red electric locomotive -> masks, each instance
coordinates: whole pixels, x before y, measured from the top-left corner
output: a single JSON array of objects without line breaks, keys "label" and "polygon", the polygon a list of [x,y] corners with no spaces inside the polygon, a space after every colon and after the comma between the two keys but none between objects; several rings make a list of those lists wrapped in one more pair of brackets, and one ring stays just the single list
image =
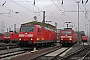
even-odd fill
[{"label": "red electric locomotive", "polygon": [[73,30],[70,28],[71,29],[67,28],[63,30],[60,30],[60,44],[61,42],[62,46],[65,46],[72,45],[78,41],[78,37],[76,33],[73,31],[75,30]]},{"label": "red electric locomotive", "polygon": [[20,45],[30,45],[28,44],[32,45],[36,44],[38,46],[46,45],[50,44],[50,45],[55,43],[57,38],[56,32],[48,28],[45,28],[39,25],[23,24],[22,23],[20,29],[18,39],[20,43]]},{"label": "red electric locomotive", "polygon": [[82,42],[87,42],[88,41],[88,37],[86,36],[82,36]]},{"label": "red electric locomotive", "polygon": [[12,31],[8,32],[5,32],[4,35],[4,42],[8,43],[13,42],[18,42],[18,33],[15,33]]}]

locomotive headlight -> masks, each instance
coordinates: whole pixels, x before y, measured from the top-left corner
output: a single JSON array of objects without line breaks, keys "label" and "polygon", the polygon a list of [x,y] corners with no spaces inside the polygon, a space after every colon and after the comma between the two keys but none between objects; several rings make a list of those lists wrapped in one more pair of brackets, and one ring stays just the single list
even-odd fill
[{"label": "locomotive headlight", "polygon": [[27,34],[26,32],[25,34]]},{"label": "locomotive headlight", "polygon": [[40,40],[38,37],[37,40]]},{"label": "locomotive headlight", "polygon": [[63,38],[60,39],[63,40]]},{"label": "locomotive headlight", "polygon": [[72,40],[72,38],[69,38],[69,40]]},{"label": "locomotive headlight", "polygon": [[41,39],[44,40],[44,38]]},{"label": "locomotive headlight", "polygon": [[32,37],[31,40],[33,40]]},{"label": "locomotive headlight", "polygon": [[21,40],[21,38],[18,39]]}]

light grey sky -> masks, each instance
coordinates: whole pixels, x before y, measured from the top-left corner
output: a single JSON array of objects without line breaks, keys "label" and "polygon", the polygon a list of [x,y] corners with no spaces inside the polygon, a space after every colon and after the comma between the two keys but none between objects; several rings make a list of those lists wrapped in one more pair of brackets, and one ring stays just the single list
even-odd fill
[{"label": "light grey sky", "polygon": [[[64,22],[66,21],[70,21],[74,24],[72,25],[75,25],[74,29],[76,30],[78,20],[77,17],[77,12],[64,12],[67,11],[77,11],[78,9],[77,10],[77,5],[76,1],[79,1],[77,0],[63,0],[64,2],[62,6],[61,3],[62,0],[36,0],[35,5],[35,6],[32,5],[34,0],[0,0],[0,9],[0,13],[4,13],[2,14],[0,14],[0,21],[1,21],[0,25],[3,21],[3,25],[6,27],[4,28],[6,32],[6,28],[10,27],[8,26],[12,27],[12,31],[13,29],[14,24],[17,24],[17,28],[18,26],[19,28],[20,24],[28,22],[34,21],[33,17],[36,16],[37,16],[37,21],[40,21],[38,22],[42,21],[42,17],[43,13],[40,11],[46,11],[46,20],[49,21],[51,20],[52,22],[49,24],[55,25],[55,22],[57,22],[58,26],[56,26],[60,29],[64,28],[65,26]],[[88,3],[85,5],[86,0],[83,0],[84,2],[84,4],[82,4],[82,0],[81,0],[80,3],[80,11],[85,11],[85,6],[88,12],[89,11],[88,13],[87,11],[87,17],[86,22],[88,25],[88,20],[90,20],[90,1],[88,0]],[[85,27],[85,12],[80,12],[80,30],[84,30],[87,31]],[[5,1],[6,1],[5,5],[3,6],[1,6]],[[11,13],[9,14],[3,14],[5,13]],[[16,14],[15,12],[20,12]],[[38,13],[33,13],[36,12]],[[57,7],[58,5],[58,9]],[[10,10],[11,8],[11,12]],[[63,12],[65,13],[62,13]]]}]

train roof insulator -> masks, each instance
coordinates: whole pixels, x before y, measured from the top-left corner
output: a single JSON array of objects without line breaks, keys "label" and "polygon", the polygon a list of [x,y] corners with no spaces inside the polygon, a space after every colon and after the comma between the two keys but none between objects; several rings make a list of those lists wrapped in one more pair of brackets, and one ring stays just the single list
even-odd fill
[{"label": "train roof insulator", "polygon": [[64,28],[64,30],[72,30],[72,28]]},{"label": "train roof insulator", "polygon": [[8,32],[12,32],[14,31],[10,31]]}]

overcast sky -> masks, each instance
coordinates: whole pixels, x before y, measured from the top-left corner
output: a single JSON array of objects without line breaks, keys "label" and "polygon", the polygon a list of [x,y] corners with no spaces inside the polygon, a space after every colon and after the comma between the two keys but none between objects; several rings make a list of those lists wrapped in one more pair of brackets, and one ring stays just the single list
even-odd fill
[{"label": "overcast sky", "polygon": [[[35,5],[34,7],[33,2],[34,0],[0,0],[0,23],[1,21],[0,25],[3,26],[5,26],[4,30],[6,31],[6,28],[11,27],[12,27],[12,31],[13,29],[14,24],[16,24],[18,28],[20,25],[20,24],[28,22],[34,21],[33,17],[36,16],[37,16],[37,21],[41,22],[43,19],[43,15],[42,17],[43,13],[40,11],[45,11],[46,13],[46,21],[53,21],[49,24],[55,25],[55,21],[58,25],[57,28],[59,29],[63,29],[65,26],[64,22],[66,21],[70,21],[73,23],[70,25],[75,25],[75,27],[72,27],[76,30],[77,30],[78,16],[77,12],[64,12],[67,11],[76,11],[78,10],[77,7],[78,9],[77,5],[78,6],[76,2],[77,1],[79,0],[63,0],[63,5],[61,4],[62,0],[36,0]],[[82,0],[81,0],[80,3],[80,9],[79,9],[80,11],[84,11],[84,12],[80,12],[80,21],[79,19],[80,23],[80,30],[84,30],[87,31],[85,27],[85,21],[86,19],[86,24],[89,24],[88,20],[90,20],[90,1],[88,0],[88,3],[87,1],[86,6],[85,4],[86,0],[83,0],[84,2],[82,5]],[[87,18],[85,19],[85,6],[86,8],[87,12],[88,10],[87,14]],[[4,3],[5,3],[3,6],[1,5]],[[15,13],[15,12],[19,12],[20,13]],[[6,4],[5,2],[6,1]],[[65,13],[62,13],[63,12]]]}]

